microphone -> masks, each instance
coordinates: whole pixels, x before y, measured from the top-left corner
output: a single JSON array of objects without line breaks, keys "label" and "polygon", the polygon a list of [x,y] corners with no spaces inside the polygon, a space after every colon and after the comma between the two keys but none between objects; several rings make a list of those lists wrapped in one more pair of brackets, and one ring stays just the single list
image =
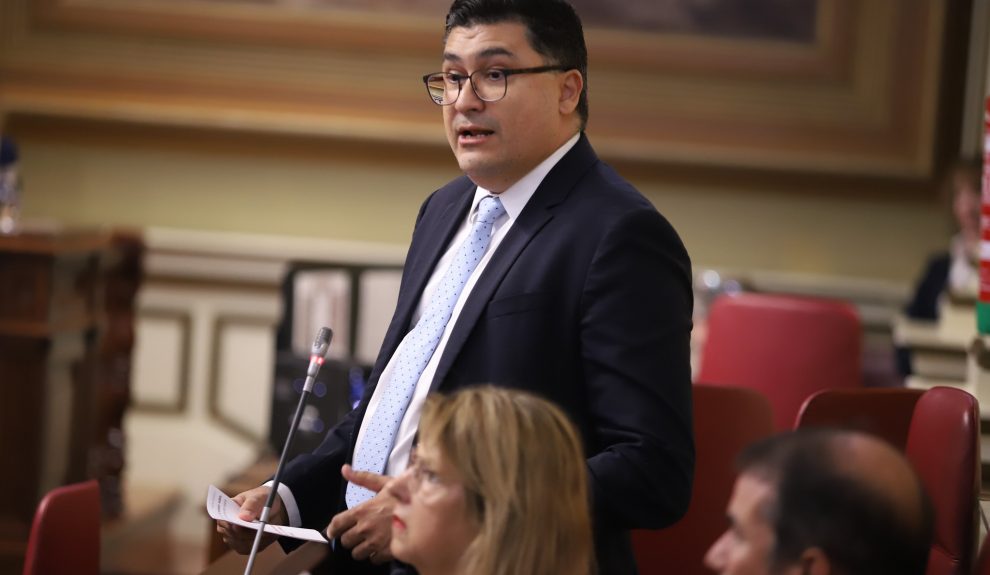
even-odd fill
[{"label": "microphone", "polygon": [[307,376],[303,388],[304,392],[311,392],[315,383],[316,376],[324,362],[332,337],[332,331],[328,328],[323,326],[320,330],[312,346],[311,351],[310,362],[307,371]]},{"label": "microphone", "polygon": [[276,470],[272,483],[271,489],[259,519],[259,528],[252,546],[244,574],[250,575],[260,546],[261,539],[264,533],[264,528],[268,523],[270,512],[279,487],[281,474],[297,428],[301,419],[306,401],[312,390],[318,373],[325,360],[332,338],[332,330],[326,327],[322,327],[312,345],[310,360],[304,385]]}]

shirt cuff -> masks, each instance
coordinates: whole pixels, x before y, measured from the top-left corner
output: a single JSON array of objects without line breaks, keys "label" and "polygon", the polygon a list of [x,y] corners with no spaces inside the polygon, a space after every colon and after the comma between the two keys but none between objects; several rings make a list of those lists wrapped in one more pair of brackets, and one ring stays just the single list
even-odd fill
[{"label": "shirt cuff", "polygon": [[[289,521],[289,526],[294,527],[301,527],[302,524],[299,509],[290,488],[283,483],[279,483],[278,488],[278,494],[285,510]],[[270,488],[274,481],[268,481],[262,485]]]}]

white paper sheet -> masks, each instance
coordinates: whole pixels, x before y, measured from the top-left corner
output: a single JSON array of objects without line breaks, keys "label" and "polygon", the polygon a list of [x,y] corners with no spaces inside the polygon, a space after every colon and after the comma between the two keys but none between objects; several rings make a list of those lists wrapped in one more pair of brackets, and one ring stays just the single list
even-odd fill
[{"label": "white paper sheet", "polygon": [[[242,520],[238,516],[240,507],[214,485],[209,485],[206,506],[208,514],[214,519],[226,521],[252,529],[257,530],[261,522],[255,521],[251,522]],[[265,532],[297,539],[326,543],[328,542],[319,531],[311,529],[297,528],[287,526],[265,524]]]}]

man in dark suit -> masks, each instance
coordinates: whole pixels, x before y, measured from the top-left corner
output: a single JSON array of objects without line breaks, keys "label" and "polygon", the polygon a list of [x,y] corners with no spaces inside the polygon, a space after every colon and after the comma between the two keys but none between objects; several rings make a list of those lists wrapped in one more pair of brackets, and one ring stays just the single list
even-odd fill
[{"label": "man in dark suit", "polygon": [[[642,195],[598,159],[583,131],[588,115],[586,81],[587,57],[580,20],[564,0],[456,0],[448,13],[442,71],[423,78],[432,102],[442,107],[448,141],[465,175],[431,194],[420,210],[404,270],[397,307],[362,402],[313,453],[296,458],[285,472],[277,519],[317,529],[329,526],[328,534],[337,540],[338,573],[373,572],[388,561],[392,500],[363,491],[359,484],[376,489],[406,466],[425,394],[484,382],[530,390],[564,407],[581,432],[587,457],[599,569],[609,575],[636,573],[628,529],[663,527],[679,519],[688,505],[694,465],[689,356],[692,302],[690,260],[674,229]],[[245,517],[257,516],[269,488],[261,487],[236,496]],[[222,523],[217,528],[232,547],[246,552],[251,534]],[[352,462],[361,474],[346,468],[341,482],[341,466]],[[423,336],[432,324],[438,328],[433,336]]]}]

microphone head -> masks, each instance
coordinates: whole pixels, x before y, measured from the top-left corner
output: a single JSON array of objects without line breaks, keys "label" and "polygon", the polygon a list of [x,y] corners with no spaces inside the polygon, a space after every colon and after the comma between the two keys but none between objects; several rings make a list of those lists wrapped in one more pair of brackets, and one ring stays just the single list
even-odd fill
[{"label": "microphone head", "polygon": [[311,355],[322,357],[325,357],[328,351],[333,334],[331,329],[323,326],[320,330],[312,346]]}]

